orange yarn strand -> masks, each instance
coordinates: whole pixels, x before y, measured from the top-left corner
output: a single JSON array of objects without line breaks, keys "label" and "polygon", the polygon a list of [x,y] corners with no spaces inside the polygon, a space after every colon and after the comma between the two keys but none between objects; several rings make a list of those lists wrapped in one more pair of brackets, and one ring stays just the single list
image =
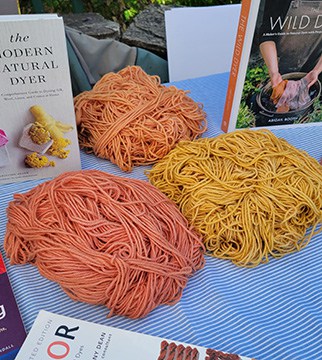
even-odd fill
[{"label": "orange yarn strand", "polygon": [[143,317],[159,305],[176,303],[180,298],[190,276],[204,265],[204,249],[199,235],[189,227],[186,220],[173,203],[154,187],[144,181],[119,177],[95,170],[88,170],[62,174],[54,180],[48,181],[23,194],[16,194],[7,209],[8,220],[4,246],[12,265],[31,263],[37,266],[41,275],[60,284],[66,293],[73,299],[94,304],[102,304],[110,309],[109,317],[115,313],[133,318]]},{"label": "orange yarn strand", "polygon": [[99,157],[108,159],[124,171],[131,171],[134,165],[151,164],[162,158],[181,140],[193,140],[200,136],[206,129],[206,116],[201,106],[188,97],[186,91],[180,90],[173,86],[167,87],[161,85],[159,77],[147,75],[139,66],[129,66],[116,73],[108,73],[99,80],[91,91],[84,92],[75,97],[74,102],[77,122],[79,126],[79,141],[81,146]]}]

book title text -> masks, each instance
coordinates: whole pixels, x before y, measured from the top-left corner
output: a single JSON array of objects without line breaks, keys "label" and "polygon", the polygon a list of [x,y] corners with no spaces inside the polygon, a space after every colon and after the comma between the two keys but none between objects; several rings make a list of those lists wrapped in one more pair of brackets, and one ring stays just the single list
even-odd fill
[{"label": "book title text", "polygon": [[314,20],[307,15],[300,16],[286,16],[284,20],[280,16],[276,19],[270,17],[270,21],[271,31],[301,30],[308,30],[308,29],[312,30],[321,29],[322,27],[322,15],[318,15]]},{"label": "book title text", "polygon": [[[55,63],[54,56],[54,50],[52,46],[31,47],[27,46],[30,40],[30,35],[24,35],[17,33],[9,36],[9,43],[13,45],[13,47],[9,47],[0,50],[0,55],[1,73],[10,75],[9,76],[10,85],[20,85],[44,83],[47,81],[46,76],[46,71],[51,70],[58,69],[58,65]],[[27,62],[23,60],[28,59]]]}]

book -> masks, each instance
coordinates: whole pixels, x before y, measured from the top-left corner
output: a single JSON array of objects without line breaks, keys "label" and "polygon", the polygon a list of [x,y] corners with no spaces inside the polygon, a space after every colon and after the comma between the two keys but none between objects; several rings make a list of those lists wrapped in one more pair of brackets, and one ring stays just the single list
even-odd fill
[{"label": "book", "polygon": [[35,179],[49,178],[70,170],[77,170],[81,168],[74,107],[63,19],[56,14],[38,15],[0,15],[0,106],[1,110],[0,123],[0,183],[7,183]]},{"label": "book", "polygon": [[24,360],[28,359],[37,360],[65,359],[72,360],[108,360],[122,360],[126,359],[139,360],[203,360],[229,359],[232,360],[250,360],[250,358],[234,354],[230,354],[202,347],[170,340],[112,327],[88,322],[56,314],[41,310],[38,315],[21,349],[15,360]]},{"label": "book", "polygon": [[[229,72],[233,52],[234,42],[236,37],[238,21],[241,7],[240,4],[230,4],[228,5],[222,5],[195,7],[173,7],[169,10],[165,10],[165,24],[167,48],[167,54],[170,82],[206,76],[225,72]],[[225,41],[222,41],[222,34],[225,34]],[[187,44],[186,39],[189,39],[189,47]]]},{"label": "book", "polygon": [[22,344],[26,337],[26,333],[16,301],[11,286],[3,259],[0,253],[0,360],[14,360]]},{"label": "book", "polygon": [[245,128],[310,126],[322,124],[321,82],[322,60],[322,1],[281,0],[243,0],[240,15],[223,115],[221,128],[225,132]]}]

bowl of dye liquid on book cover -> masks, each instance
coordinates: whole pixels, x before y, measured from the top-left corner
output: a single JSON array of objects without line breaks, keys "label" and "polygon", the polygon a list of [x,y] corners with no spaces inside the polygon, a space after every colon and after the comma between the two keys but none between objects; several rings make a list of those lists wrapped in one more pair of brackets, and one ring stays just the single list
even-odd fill
[{"label": "bowl of dye liquid on book cover", "polygon": [[[271,99],[272,90],[271,83],[269,82],[261,88],[255,99],[256,104],[253,109],[255,113],[256,121],[256,126],[268,126],[292,124],[299,123],[303,123],[307,122],[307,115],[313,111],[313,102],[321,96],[321,83],[318,79],[316,83],[311,86],[309,90],[309,95],[311,99],[303,106],[295,110],[290,110],[286,112],[278,112],[275,105]],[[306,73],[297,72],[293,73],[285,74],[281,77],[285,80],[299,80],[304,77]]]}]

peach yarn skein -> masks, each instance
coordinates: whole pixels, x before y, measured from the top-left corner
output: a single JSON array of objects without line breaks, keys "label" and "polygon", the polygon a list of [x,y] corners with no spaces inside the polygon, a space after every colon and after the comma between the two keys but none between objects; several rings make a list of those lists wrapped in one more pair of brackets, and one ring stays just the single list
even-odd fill
[{"label": "peach yarn skein", "polygon": [[92,90],[84,92],[75,97],[74,102],[76,117],[79,128],[79,142],[81,147],[101,158],[108,159],[124,171],[131,171],[134,166],[151,164],[161,159],[182,140],[193,140],[200,136],[207,129],[206,114],[202,109],[202,105],[188,97],[187,92],[172,86],[167,87],[161,84],[159,76],[150,76],[137,66],[129,66],[116,73],[107,73],[96,83]]}]

